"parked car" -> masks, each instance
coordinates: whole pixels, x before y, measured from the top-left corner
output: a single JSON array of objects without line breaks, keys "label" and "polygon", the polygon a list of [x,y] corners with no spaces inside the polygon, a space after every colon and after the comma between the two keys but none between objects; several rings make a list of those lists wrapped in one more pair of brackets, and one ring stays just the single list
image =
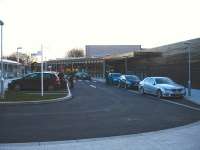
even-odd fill
[{"label": "parked car", "polygon": [[121,75],[119,79],[118,87],[131,88],[133,88],[137,89],[140,81],[139,77],[138,77],[135,75]]},{"label": "parked car", "polygon": [[118,85],[120,76],[121,76],[121,73],[109,73],[108,76],[108,84],[117,85]]},{"label": "parked car", "polygon": [[[24,90],[40,90],[41,88],[41,72],[37,72],[26,75],[26,76],[16,80],[13,80],[10,84],[9,82],[8,89],[11,90],[17,90],[15,91]],[[60,80],[57,73],[55,72],[44,72],[43,76],[44,84],[44,90],[54,90],[60,88]]]},{"label": "parked car", "polygon": [[75,72],[75,77],[76,79],[87,80],[91,80],[91,77],[88,73],[84,72],[77,72],[76,74]]},{"label": "parked car", "polygon": [[164,97],[177,97],[181,98],[185,96],[186,92],[186,91],[185,87],[178,84],[173,81],[170,78],[166,77],[148,77],[139,83],[139,92],[142,94],[146,93],[149,94],[157,95],[159,98]]}]

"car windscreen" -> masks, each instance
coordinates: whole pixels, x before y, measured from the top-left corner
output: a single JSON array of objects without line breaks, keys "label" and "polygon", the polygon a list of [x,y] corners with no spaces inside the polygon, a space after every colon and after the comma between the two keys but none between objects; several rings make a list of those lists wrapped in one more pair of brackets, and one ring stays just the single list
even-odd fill
[{"label": "car windscreen", "polygon": [[157,84],[172,84],[173,82],[171,79],[167,78],[156,78],[155,80]]},{"label": "car windscreen", "polygon": [[122,75],[119,73],[114,73],[116,74],[112,74],[112,77],[120,77]]},{"label": "car windscreen", "polygon": [[126,76],[126,79],[129,80],[138,80],[140,79],[136,76],[128,75],[130,76]]},{"label": "car windscreen", "polygon": [[82,73],[82,75],[88,76],[90,74],[86,73]]}]

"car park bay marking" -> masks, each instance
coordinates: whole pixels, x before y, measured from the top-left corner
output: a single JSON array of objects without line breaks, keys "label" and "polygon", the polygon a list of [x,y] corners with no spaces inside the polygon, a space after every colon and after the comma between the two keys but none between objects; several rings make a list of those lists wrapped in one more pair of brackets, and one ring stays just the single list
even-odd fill
[{"label": "car park bay marking", "polygon": [[91,87],[96,88],[96,86],[92,85],[88,85]]},{"label": "car park bay marking", "polygon": [[183,104],[171,101],[163,99],[160,99],[160,100],[170,103],[181,106],[188,108],[193,110],[200,111],[200,109],[198,108],[197,108]]},{"label": "car park bay marking", "polygon": [[[157,99],[168,103],[169,103],[181,106],[187,108],[198,111],[200,111],[200,108],[198,108],[190,106],[176,102],[164,99]],[[156,97],[149,95],[147,96],[155,99],[156,99]]]},{"label": "car park bay marking", "polygon": [[[176,102],[171,101],[164,99],[159,99],[159,100],[173,104],[181,106],[187,108],[198,111],[200,111],[200,108],[198,108],[190,106]],[[135,94],[139,94],[139,92],[130,90],[127,90],[130,92]],[[155,97],[153,96],[148,95],[148,97],[154,98],[155,100]]]}]

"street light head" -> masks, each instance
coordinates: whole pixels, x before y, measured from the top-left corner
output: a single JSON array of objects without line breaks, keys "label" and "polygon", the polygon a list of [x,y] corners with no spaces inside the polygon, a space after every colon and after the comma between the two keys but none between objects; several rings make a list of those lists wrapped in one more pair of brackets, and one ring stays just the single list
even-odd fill
[{"label": "street light head", "polygon": [[0,25],[3,26],[4,24],[4,22],[0,20]]},{"label": "street light head", "polygon": [[186,42],[182,43],[184,44],[186,49],[191,47],[192,43],[190,42]]},{"label": "street light head", "polygon": [[22,49],[22,47],[17,47],[17,49]]},{"label": "street light head", "polygon": [[184,42],[185,45],[189,45],[193,43],[190,42]]}]

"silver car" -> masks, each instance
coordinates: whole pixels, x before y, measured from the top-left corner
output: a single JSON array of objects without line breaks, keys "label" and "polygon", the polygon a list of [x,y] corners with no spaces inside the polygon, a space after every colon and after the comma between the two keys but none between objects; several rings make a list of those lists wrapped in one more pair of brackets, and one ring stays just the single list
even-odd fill
[{"label": "silver car", "polygon": [[139,92],[142,94],[146,93],[149,94],[157,95],[159,98],[164,97],[179,97],[181,98],[185,96],[186,92],[186,90],[184,86],[179,85],[170,79],[171,78],[165,77],[148,77],[139,83]]}]

